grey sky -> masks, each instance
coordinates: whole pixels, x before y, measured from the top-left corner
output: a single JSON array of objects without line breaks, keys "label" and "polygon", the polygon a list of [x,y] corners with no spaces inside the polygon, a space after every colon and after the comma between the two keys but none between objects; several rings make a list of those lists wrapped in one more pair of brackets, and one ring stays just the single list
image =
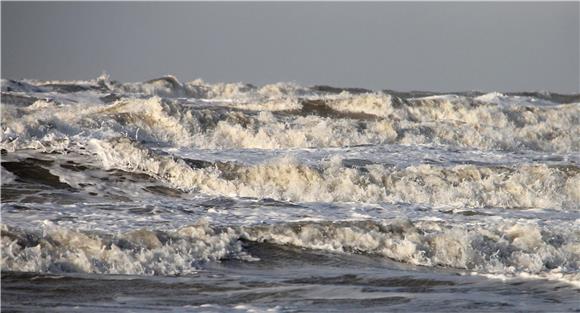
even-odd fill
[{"label": "grey sky", "polygon": [[568,93],[580,92],[580,2],[554,3],[394,3],[182,3],[118,3],[104,2],[82,3],[17,3],[2,1],[2,78],[72,79],[92,79],[105,70],[114,79],[124,81],[140,81],[166,74],[174,74],[182,81],[200,78],[210,82],[227,81],[241,81],[259,84],[281,81],[294,81],[304,85],[321,84],[379,89],[451,91],[467,90],[498,91],[545,90]]}]

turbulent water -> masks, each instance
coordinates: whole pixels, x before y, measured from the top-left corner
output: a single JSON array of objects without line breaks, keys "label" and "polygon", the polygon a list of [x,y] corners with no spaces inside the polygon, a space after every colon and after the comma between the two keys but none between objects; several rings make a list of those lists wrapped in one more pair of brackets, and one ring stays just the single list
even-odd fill
[{"label": "turbulent water", "polygon": [[259,87],[247,84],[209,84],[200,80],[183,83],[171,76],[140,83],[118,83],[104,76],[92,81],[64,81],[2,80],[1,133],[2,165],[2,307],[7,311],[177,311],[317,312],[322,311],[574,311],[580,308],[580,96],[546,93],[407,93],[278,83]]}]

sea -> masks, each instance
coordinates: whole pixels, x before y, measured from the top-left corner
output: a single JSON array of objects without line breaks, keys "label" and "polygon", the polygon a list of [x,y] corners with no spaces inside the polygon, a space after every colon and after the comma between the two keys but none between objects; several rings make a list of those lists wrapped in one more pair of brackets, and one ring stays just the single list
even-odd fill
[{"label": "sea", "polygon": [[580,96],[543,92],[406,92],[278,83],[257,86],[245,83],[207,83],[200,79],[183,83],[172,75],[136,83],[117,82],[106,75],[84,81],[1,80],[1,312],[580,312]]}]

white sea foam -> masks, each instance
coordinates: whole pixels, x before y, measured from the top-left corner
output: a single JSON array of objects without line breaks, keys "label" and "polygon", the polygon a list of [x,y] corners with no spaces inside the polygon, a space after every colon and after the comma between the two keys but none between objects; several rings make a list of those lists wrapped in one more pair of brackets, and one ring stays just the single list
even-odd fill
[{"label": "white sea foam", "polygon": [[224,258],[238,258],[251,260],[255,259],[241,251],[241,246],[237,241],[237,236],[230,228],[219,232],[212,229],[207,223],[202,221],[196,225],[181,228],[173,232],[163,233],[142,229],[116,235],[106,235],[92,234],[60,227],[48,222],[39,234],[27,233],[2,225],[2,270],[33,272],[70,272],[149,275],[173,275],[196,272],[196,264],[207,261],[215,261]]},{"label": "white sea foam", "polygon": [[175,187],[187,190],[196,190],[213,195],[254,197],[307,202],[323,201],[392,203],[401,202],[473,207],[487,206],[513,208],[578,208],[580,197],[580,176],[578,171],[554,168],[543,165],[527,165],[514,168],[494,168],[463,165],[446,168],[429,165],[410,166],[404,169],[397,169],[376,165],[367,165],[364,170],[343,167],[341,158],[333,158],[323,163],[321,168],[314,168],[300,164],[290,157],[252,166],[221,168],[192,169],[182,161],[154,154],[146,149],[137,147],[128,140],[105,141],[91,140],[91,150],[99,155],[105,168],[118,168],[131,171],[141,171],[160,178]]},{"label": "white sea foam", "polygon": [[580,266],[580,242],[575,231],[559,228],[554,230],[543,228],[532,222],[491,222],[472,225],[462,225],[428,221],[412,222],[408,220],[395,220],[382,222],[302,223],[291,225],[272,225],[260,227],[246,227],[244,236],[251,240],[329,251],[380,255],[402,262],[426,266],[442,266],[470,270],[477,273],[548,278],[557,278],[577,285],[580,280],[578,273]]},{"label": "white sea foam", "polygon": [[[306,147],[332,147],[387,143],[420,144],[432,143],[489,150],[514,150],[525,149],[541,151],[568,152],[580,150],[579,142],[576,138],[580,137],[580,104],[574,103],[565,105],[539,106],[518,105],[509,107],[487,103],[465,97],[444,97],[404,100],[382,93],[352,95],[346,92],[333,96],[327,95],[298,97],[301,93],[293,89],[276,85],[260,88],[240,96],[223,90],[232,101],[214,101],[199,109],[171,99],[164,100],[156,96],[144,99],[132,97],[139,92],[126,91],[126,97],[110,105],[102,105],[94,91],[80,92],[65,96],[53,96],[50,101],[39,100],[24,109],[5,104],[2,119],[2,145],[6,148],[48,146],[63,146],[50,140],[61,141],[74,136],[96,138],[126,136],[148,141],[161,141],[178,147],[191,146],[202,148],[251,148],[272,149]],[[139,89],[148,86],[183,86],[178,81],[167,78],[139,85]],[[320,108],[303,114],[304,101],[318,101]],[[328,117],[317,114],[316,110],[329,110],[347,114],[339,115],[323,111]],[[243,111],[219,111],[223,107],[239,109]],[[376,117],[363,119],[353,114],[362,114]],[[148,92],[147,95],[163,95],[163,92]],[[76,104],[69,101],[69,97],[78,97]]]},{"label": "white sea foam", "polygon": [[[0,142],[3,158],[2,175],[3,200],[2,269],[15,271],[112,273],[154,275],[173,275],[193,272],[203,262],[234,258],[250,260],[239,239],[344,253],[362,253],[422,266],[441,266],[501,277],[527,277],[578,282],[580,255],[579,233],[580,175],[577,156],[580,149],[580,107],[577,96],[525,93],[519,96],[498,93],[443,95],[412,97],[402,93],[332,88],[307,88],[289,82],[257,86],[241,83],[209,83],[199,80],[183,82],[172,76],[136,83],[117,83],[105,75],[90,81],[2,81],[2,108]],[[202,216],[213,217],[213,221],[187,226]],[[40,229],[37,224],[44,219],[50,220]],[[114,216],[125,218],[115,226]]]},{"label": "white sea foam", "polygon": [[200,262],[215,261],[226,258],[237,258],[248,261],[258,260],[243,251],[239,238],[254,241],[341,253],[357,253],[379,256],[410,264],[425,266],[441,266],[470,271],[486,275],[556,279],[577,284],[580,278],[577,273],[580,266],[580,242],[575,231],[568,224],[544,225],[531,221],[490,220],[474,224],[458,224],[442,221],[397,219],[378,221],[305,222],[220,228],[213,227],[204,221],[172,231],[164,232],[143,229],[114,234],[102,234],[73,230],[46,223],[41,232],[28,232],[2,225],[2,270],[44,272],[76,272],[118,274],[171,275],[193,273]]}]

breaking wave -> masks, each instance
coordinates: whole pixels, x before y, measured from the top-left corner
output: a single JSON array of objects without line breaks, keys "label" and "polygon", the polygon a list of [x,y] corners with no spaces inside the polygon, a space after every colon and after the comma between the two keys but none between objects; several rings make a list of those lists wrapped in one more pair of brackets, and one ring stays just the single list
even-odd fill
[{"label": "breaking wave", "polygon": [[[310,89],[281,84],[264,86],[260,88],[243,85],[208,85],[195,92],[171,77],[144,83],[110,86],[106,82],[79,93],[84,95],[73,102],[64,96],[34,100],[28,107],[5,105],[2,120],[2,146],[6,148],[37,147],[60,148],[73,137],[104,138],[123,136],[146,142],[156,142],[179,147],[216,148],[252,148],[267,149],[350,146],[387,143],[412,144],[437,144],[489,150],[515,151],[522,149],[551,152],[572,152],[580,150],[579,142],[576,138],[580,137],[580,103],[559,104],[546,101],[525,101],[518,98],[497,95],[473,97],[453,95],[416,98],[401,98],[381,92],[354,94],[344,91],[338,94],[320,93]],[[10,81],[4,88],[4,95],[21,96],[24,92],[29,97],[51,94],[43,89],[56,84],[42,84],[38,86]],[[183,96],[194,97],[185,99],[162,97],[175,94],[183,88]],[[113,103],[107,101],[109,95],[115,95]]]},{"label": "breaking wave", "polygon": [[56,226],[50,223],[37,232],[27,232],[2,225],[2,270],[30,272],[74,272],[107,274],[176,275],[194,273],[196,264],[230,257],[251,260],[252,258],[242,252],[236,236],[231,230],[215,231],[206,223],[202,222],[197,225],[182,228],[174,232],[159,232],[142,229],[117,235],[89,233]]},{"label": "breaking wave", "polygon": [[11,271],[104,273],[111,274],[173,275],[193,273],[201,262],[235,259],[252,261],[259,260],[243,250],[243,241],[264,242],[332,252],[379,256],[406,263],[424,266],[440,266],[489,274],[557,276],[572,283],[580,282],[580,242],[573,230],[544,226],[531,222],[494,222],[470,225],[460,225],[434,221],[413,221],[405,219],[379,221],[305,222],[256,226],[234,227],[212,227],[205,221],[173,231],[157,231],[143,229],[114,235],[83,231],[76,231],[48,224],[34,234],[5,226],[2,227],[2,269]]},{"label": "breaking wave", "polygon": [[243,166],[232,163],[214,165],[208,162],[204,168],[192,168],[183,160],[157,155],[126,140],[108,142],[93,140],[91,145],[102,161],[105,168],[116,168],[147,173],[165,181],[176,188],[199,191],[211,195],[267,198],[303,202],[390,202],[425,203],[439,206],[525,208],[579,208],[580,196],[580,169],[576,167],[567,168],[549,167],[545,165],[525,165],[514,168],[504,167],[480,167],[472,165],[462,165],[450,167],[427,165],[412,166],[402,169],[376,164],[353,167],[344,166],[343,160],[335,157],[322,163],[320,167],[310,167],[288,157],[253,166]]},{"label": "breaking wave", "polygon": [[[489,275],[520,275],[545,278],[558,277],[577,285],[580,280],[580,235],[577,215],[580,210],[580,96],[548,93],[465,93],[443,94],[319,86],[305,87],[286,82],[259,86],[243,83],[207,83],[201,80],[182,82],[171,76],[135,83],[115,82],[105,75],[90,81],[2,80],[0,148],[2,156],[2,206],[10,210],[2,224],[2,271],[12,271],[155,275],[180,275],[194,273],[203,263],[229,260],[256,261],[246,243],[315,249],[328,253],[363,254],[425,267],[443,267]],[[110,223],[100,229],[94,221],[115,215],[144,217],[137,222],[128,218],[121,226]],[[182,224],[160,223],[176,216],[187,217]],[[144,210],[138,208],[149,200],[158,202]],[[153,208],[162,201],[167,203],[160,211]],[[219,203],[217,210],[203,203]],[[65,222],[65,210],[74,211]],[[108,214],[90,210],[97,206]],[[445,212],[468,212],[461,216]],[[374,209],[373,214],[358,213]]]}]

